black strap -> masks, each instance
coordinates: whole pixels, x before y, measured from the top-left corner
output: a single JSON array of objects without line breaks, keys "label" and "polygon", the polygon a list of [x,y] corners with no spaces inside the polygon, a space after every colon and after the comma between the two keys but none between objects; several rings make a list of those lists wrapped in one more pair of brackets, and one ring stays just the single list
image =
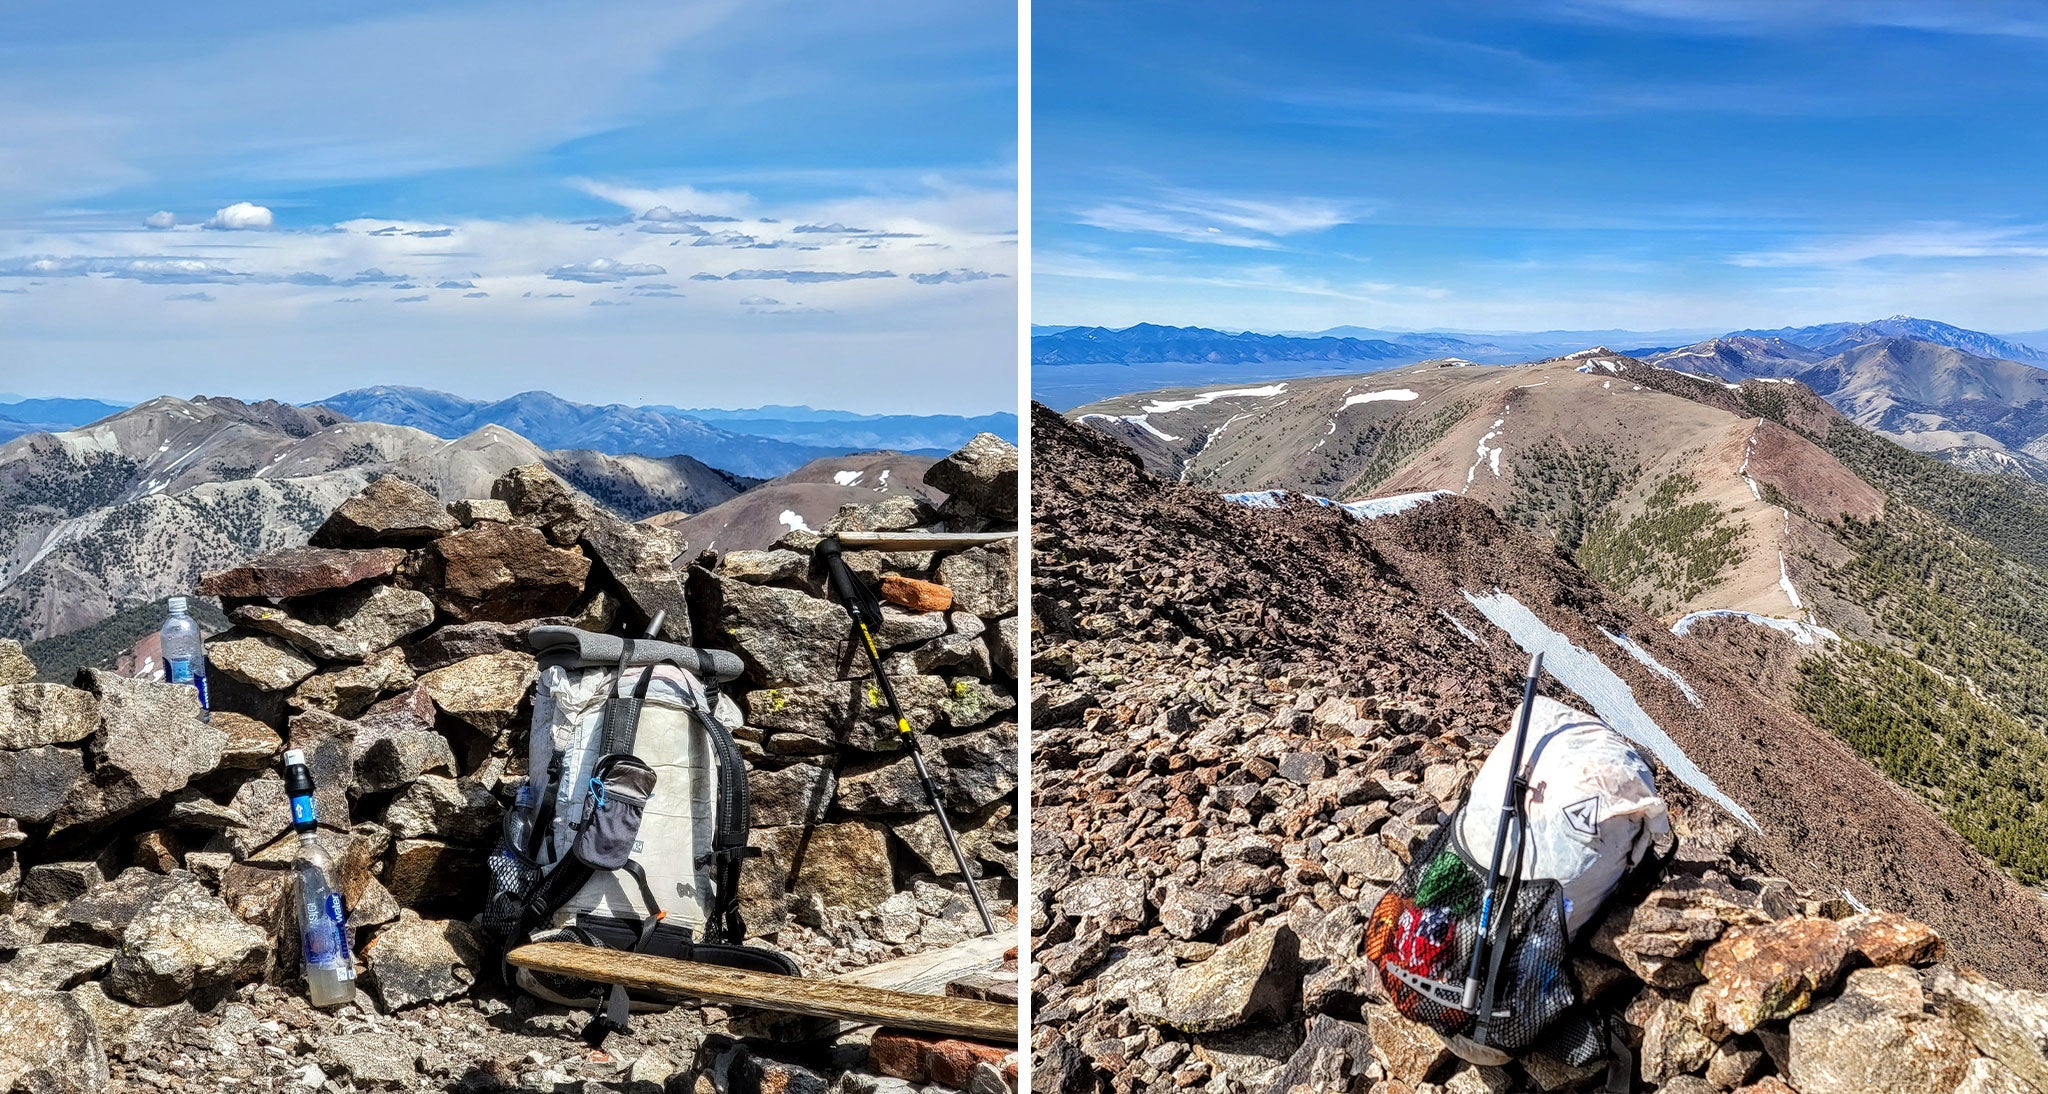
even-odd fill
[{"label": "black strap", "polygon": [[[1632,1094],[1636,1067],[1634,1054],[1617,1024],[1603,1019],[1606,1048],[1609,1057],[1602,1094]],[[1570,1061],[1576,1066],[1584,1066],[1579,1061]]]},{"label": "black strap", "polygon": [[604,744],[603,751],[607,754],[631,754],[637,739],[637,729],[642,707],[653,672],[652,664],[643,669],[640,683],[630,696],[622,695],[622,687],[633,651],[633,638],[624,638],[609,697],[604,707],[602,731]]},{"label": "black strap", "polygon": [[696,708],[692,712],[705,724],[719,766],[719,789],[711,860],[715,870],[713,901],[707,915],[707,939],[736,944],[745,939],[745,926],[739,911],[740,875],[744,859],[751,853],[746,841],[751,823],[750,793],[746,782],[744,760],[730,731],[720,722],[709,705],[698,703],[695,694],[685,700]]},{"label": "black strap", "polygon": [[[608,990],[605,1003],[585,1027],[582,1038],[595,1049],[601,1049],[609,1034],[626,1032],[630,1026],[630,1000],[627,987],[613,983]],[[639,926],[636,941],[630,952],[643,953],[651,949],[657,927],[665,915],[642,866],[629,859],[622,869],[635,879],[649,911]]]}]

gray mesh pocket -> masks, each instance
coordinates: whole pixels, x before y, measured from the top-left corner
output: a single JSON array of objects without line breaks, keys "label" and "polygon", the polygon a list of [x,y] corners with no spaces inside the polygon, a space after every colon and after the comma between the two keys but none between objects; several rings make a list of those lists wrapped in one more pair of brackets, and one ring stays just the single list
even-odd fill
[{"label": "gray mesh pocket", "polygon": [[616,870],[624,867],[633,855],[644,812],[655,785],[656,774],[652,768],[632,756],[615,754],[601,758],[593,769],[584,816],[571,850],[577,859],[596,870]]}]

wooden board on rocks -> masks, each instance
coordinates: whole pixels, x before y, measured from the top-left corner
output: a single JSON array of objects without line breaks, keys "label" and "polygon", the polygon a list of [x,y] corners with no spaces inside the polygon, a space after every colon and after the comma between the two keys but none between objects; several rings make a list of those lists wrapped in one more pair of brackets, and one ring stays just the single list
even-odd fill
[{"label": "wooden board on rocks", "polygon": [[943,948],[884,961],[829,978],[828,983],[862,985],[902,992],[938,995],[945,994],[950,983],[973,974],[990,972],[999,969],[1008,951],[1017,945],[1014,933],[977,936]]},{"label": "wooden board on rocks", "polygon": [[933,1032],[1009,1045],[1016,1043],[1018,1016],[1016,1007],[979,1001],[905,992],[834,980],[813,980],[565,943],[533,943],[511,950],[506,959],[515,966],[658,993],[698,998],[725,1005],[747,1006],[824,1018]]}]

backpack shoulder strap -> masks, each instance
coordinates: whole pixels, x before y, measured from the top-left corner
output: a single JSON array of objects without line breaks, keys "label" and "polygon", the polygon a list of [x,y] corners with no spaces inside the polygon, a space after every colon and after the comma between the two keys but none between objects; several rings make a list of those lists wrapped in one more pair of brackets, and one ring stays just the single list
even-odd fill
[{"label": "backpack shoulder strap", "polygon": [[743,861],[752,853],[747,841],[751,823],[751,808],[744,761],[732,734],[715,715],[716,693],[708,690],[690,692],[686,700],[707,731],[720,770],[713,848],[708,857],[716,871],[714,896],[707,918],[707,941],[737,943],[745,939],[745,925],[739,913],[740,874]]}]

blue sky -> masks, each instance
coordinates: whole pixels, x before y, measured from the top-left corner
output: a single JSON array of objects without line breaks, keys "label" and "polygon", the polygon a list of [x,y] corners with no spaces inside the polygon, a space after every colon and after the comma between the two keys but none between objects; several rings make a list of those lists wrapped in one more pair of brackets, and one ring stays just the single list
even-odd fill
[{"label": "blue sky", "polygon": [[1521,3],[1147,3],[1040,0],[1033,7],[1033,322],[1121,325],[1142,321],[1282,331],[1350,324],[1407,329],[1742,328],[1913,314],[2000,332],[2048,328],[2048,7],[2033,3],[1767,0],[1527,0]]},{"label": "blue sky", "polygon": [[491,397],[543,386],[586,401],[732,406],[795,402],[873,412],[986,412],[1016,405],[1016,13],[1002,5],[704,0],[588,5],[533,3],[66,4],[29,0],[0,9],[0,390],[136,400],[163,393],[311,399],[371,383],[408,383]]}]

